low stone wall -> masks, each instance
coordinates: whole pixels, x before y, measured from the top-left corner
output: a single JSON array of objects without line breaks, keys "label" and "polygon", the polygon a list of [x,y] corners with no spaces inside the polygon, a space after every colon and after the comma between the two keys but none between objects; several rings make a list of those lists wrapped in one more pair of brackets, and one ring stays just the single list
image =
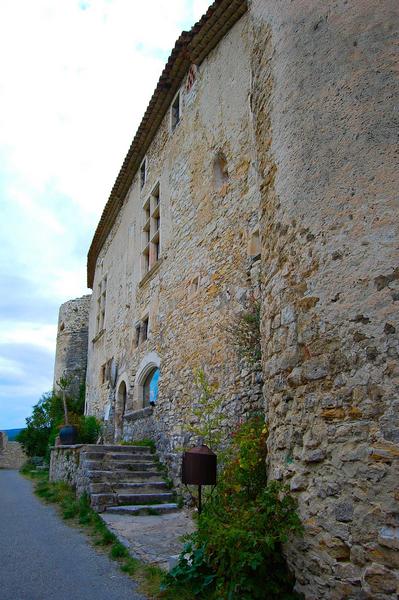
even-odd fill
[{"label": "low stone wall", "polygon": [[85,447],[83,444],[69,446],[59,446],[51,448],[49,479],[51,482],[64,481],[76,489],[78,497],[88,491],[89,483],[88,478],[84,470],[81,466],[81,452]]},{"label": "low stone wall", "polygon": [[23,450],[21,444],[17,442],[11,442],[7,441],[2,450],[0,450],[0,469],[20,469],[27,459],[27,457]]},{"label": "low stone wall", "polygon": [[156,430],[156,424],[154,420],[153,411],[153,407],[149,407],[124,415],[123,432],[123,440],[127,441],[149,439],[154,439]]}]

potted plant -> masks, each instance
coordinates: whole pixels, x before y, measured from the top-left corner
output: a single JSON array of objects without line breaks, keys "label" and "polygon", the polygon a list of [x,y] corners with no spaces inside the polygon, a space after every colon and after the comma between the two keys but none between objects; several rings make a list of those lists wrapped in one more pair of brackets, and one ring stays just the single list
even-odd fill
[{"label": "potted plant", "polygon": [[68,410],[66,398],[66,392],[71,382],[71,378],[68,378],[64,371],[64,373],[56,383],[60,389],[62,394],[62,398],[64,414],[64,424],[61,428],[59,432],[59,436],[61,445],[72,445],[76,443],[77,435],[77,428],[69,423]]}]

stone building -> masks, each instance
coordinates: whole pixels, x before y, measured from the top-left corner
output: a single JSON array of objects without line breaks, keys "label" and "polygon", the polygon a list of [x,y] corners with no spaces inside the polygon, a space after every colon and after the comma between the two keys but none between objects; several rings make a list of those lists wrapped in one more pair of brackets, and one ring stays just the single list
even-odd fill
[{"label": "stone building", "polygon": [[[201,21],[178,39],[121,169],[94,236],[88,258],[88,284],[94,290],[90,306],[86,411],[105,419],[113,440],[153,437],[161,455],[177,478],[181,446],[188,440],[186,419],[195,400],[193,372],[202,366],[223,397],[225,424],[231,426],[243,415],[261,407],[269,424],[268,476],[285,481],[297,496],[305,535],[287,545],[287,558],[297,577],[297,587],[309,599],[385,599],[397,597],[399,581],[399,541],[398,304],[399,300],[398,221],[397,106],[398,89],[393,48],[399,9],[397,1],[364,2],[297,0],[292,2],[216,0]],[[253,297],[261,300],[262,373],[244,363],[234,345],[234,323]]]},{"label": "stone building", "polygon": [[20,469],[27,459],[27,457],[20,443],[15,441],[8,441],[8,437],[6,433],[0,431],[0,469]]},{"label": "stone building", "polygon": [[91,295],[85,295],[83,297],[71,300],[61,305],[59,312],[54,373],[54,381],[53,386],[56,391],[59,387],[57,383],[63,375],[70,381],[67,392],[71,395],[78,395],[80,390],[80,386],[85,383],[87,360],[88,336],[88,320]]}]

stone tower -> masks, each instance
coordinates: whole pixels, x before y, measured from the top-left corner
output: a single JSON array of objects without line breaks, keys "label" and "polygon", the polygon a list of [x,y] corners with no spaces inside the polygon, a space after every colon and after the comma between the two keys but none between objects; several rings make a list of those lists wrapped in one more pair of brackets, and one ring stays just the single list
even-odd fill
[{"label": "stone tower", "polygon": [[78,395],[80,386],[85,380],[87,361],[88,331],[88,318],[91,295],[86,295],[80,298],[70,300],[61,305],[59,313],[55,365],[54,372],[54,390],[58,389],[57,382],[64,373],[71,380],[71,384],[68,391],[69,395]]},{"label": "stone tower", "polygon": [[399,20],[399,3],[386,0],[377,3],[309,0],[282,3],[254,0],[250,3],[253,28],[253,92],[252,101],[261,201],[262,289],[262,349],[266,415],[269,425],[269,477],[286,482],[297,497],[305,536],[287,545],[287,558],[296,574],[298,588],[310,600],[395,598],[399,588],[398,553],[399,546],[398,493],[399,422],[398,315],[399,299],[397,114],[398,80],[395,72],[394,41]]}]

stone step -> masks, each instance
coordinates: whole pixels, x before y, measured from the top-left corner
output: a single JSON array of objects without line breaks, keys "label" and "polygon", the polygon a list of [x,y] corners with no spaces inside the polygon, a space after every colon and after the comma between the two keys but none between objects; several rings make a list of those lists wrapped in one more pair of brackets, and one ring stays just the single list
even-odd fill
[{"label": "stone step", "polygon": [[114,491],[117,493],[124,493],[133,492],[131,493],[140,492],[148,492],[158,490],[169,490],[167,483],[163,481],[150,481],[146,480],[141,482],[119,482],[114,484]]},{"label": "stone step", "polygon": [[127,471],[134,470],[157,470],[157,464],[153,461],[123,461],[119,462],[115,461],[108,461],[107,466],[109,465],[112,469],[120,471],[121,470],[129,470]]},{"label": "stone step", "polygon": [[118,504],[118,499],[116,494],[112,493],[96,493],[90,495],[90,503],[92,508],[97,511],[100,512],[104,510],[108,507],[113,506]]},{"label": "stone step", "polygon": [[152,454],[142,453],[119,453],[99,452],[95,452],[91,451],[82,453],[82,460],[85,464],[92,461],[99,462],[110,461],[118,461],[122,462],[127,461],[148,461],[155,462]]},{"label": "stone step", "polygon": [[174,501],[174,494],[171,492],[160,492],[156,493],[117,493],[117,500],[119,505],[142,505],[148,503],[154,504],[155,503],[166,503]]},{"label": "stone step", "polygon": [[91,482],[95,483],[106,482],[124,482],[128,483],[132,482],[151,481],[159,481],[160,475],[158,471],[144,470],[146,471],[135,471],[131,470],[121,471],[104,470],[96,469],[97,470],[88,471],[87,474]]},{"label": "stone step", "polygon": [[121,453],[123,452],[115,453],[111,452],[106,454],[107,459],[120,461],[143,460],[145,461],[148,460],[154,461],[153,455],[148,453],[132,453]]},{"label": "stone step", "polygon": [[99,482],[95,483],[90,483],[89,486],[89,491],[90,495],[101,493],[115,493],[115,491],[113,488],[112,484],[111,484],[107,482]]},{"label": "stone step", "polygon": [[136,446],[114,445],[96,445],[90,444],[85,446],[85,451],[94,452],[111,452],[115,453],[119,452],[126,453],[137,453],[137,452],[145,454],[152,454],[151,448],[146,446]]},{"label": "stone step", "polygon": [[120,461],[122,462],[114,461],[108,461],[87,460],[82,463],[86,468],[88,470],[104,470],[104,466],[105,467],[110,470],[129,470],[127,471],[147,470],[156,469],[157,464],[153,461]]},{"label": "stone step", "polygon": [[106,512],[113,514],[130,515],[151,514],[156,511],[157,514],[163,514],[178,511],[179,509],[177,503],[164,503],[166,504],[142,505],[131,505],[111,506],[106,508]]},{"label": "stone step", "polygon": [[157,493],[160,491],[168,491],[168,487],[166,483],[161,481],[156,481],[152,482],[147,480],[140,482],[122,482],[116,481],[112,483],[107,481],[101,482],[90,483],[89,488],[90,494],[105,493],[113,493],[122,494],[127,493],[136,494]]}]

